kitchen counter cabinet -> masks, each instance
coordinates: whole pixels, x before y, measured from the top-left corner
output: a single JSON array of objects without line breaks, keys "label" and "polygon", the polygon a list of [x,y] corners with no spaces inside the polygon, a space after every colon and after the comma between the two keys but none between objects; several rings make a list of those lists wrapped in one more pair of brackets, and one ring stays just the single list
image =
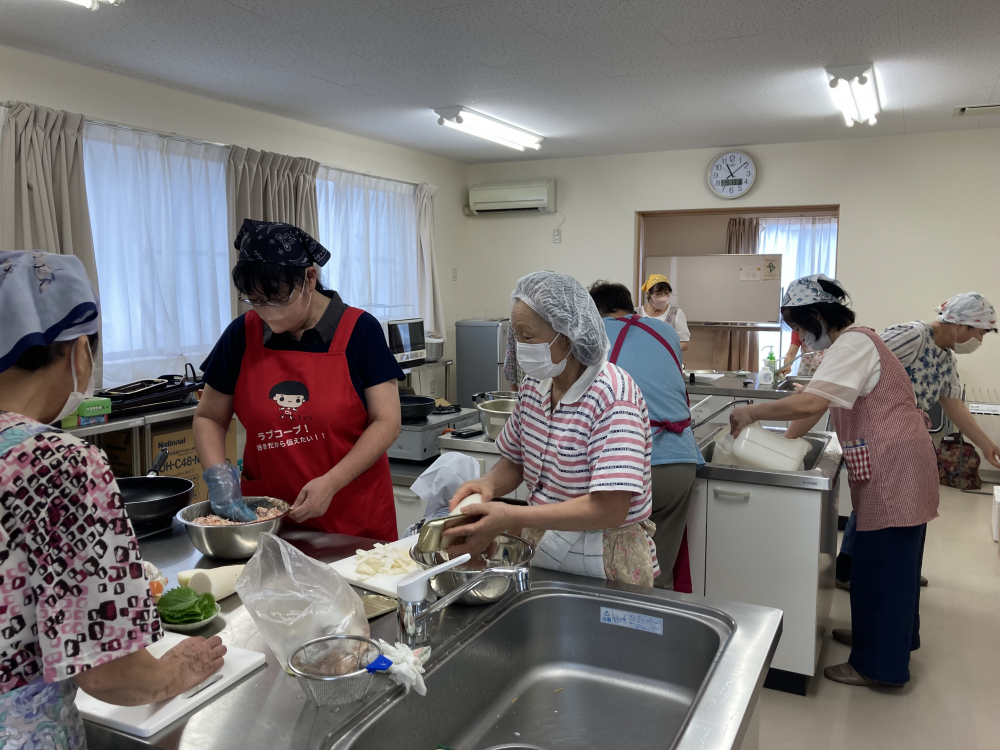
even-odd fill
[{"label": "kitchen counter cabinet", "polygon": [[826,513],[819,493],[804,490],[711,480],[707,482],[705,596],[780,608],[784,614],[784,631],[771,667],[803,675],[812,675],[815,671],[834,589],[833,573],[836,549],[836,517]]}]

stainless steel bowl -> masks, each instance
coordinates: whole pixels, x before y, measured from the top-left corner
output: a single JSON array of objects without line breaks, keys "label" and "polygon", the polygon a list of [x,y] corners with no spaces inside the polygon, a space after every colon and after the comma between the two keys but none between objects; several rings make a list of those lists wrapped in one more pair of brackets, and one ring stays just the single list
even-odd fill
[{"label": "stainless steel bowl", "polygon": [[[490,550],[470,562],[439,574],[430,580],[431,589],[440,597],[446,595],[486,569],[494,567],[527,567],[535,553],[535,547],[522,538],[502,533],[495,540]],[[469,605],[484,605],[496,602],[512,590],[513,582],[508,576],[486,578],[458,599],[458,603]],[[410,557],[425,570],[448,560],[447,551],[427,553],[418,552],[415,544],[410,550]]]},{"label": "stainless steel bowl", "polygon": [[252,508],[262,505],[282,508],[282,515],[276,518],[243,524],[223,526],[209,526],[193,523],[194,519],[211,515],[210,502],[204,501],[188,506],[177,513],[176,519],[183,524],[193,545],[204,555],[212,558],[228,560],[239,560],[251,557],[257,548],[260,535],[266,533],[277,534],[290,507],[284,502],[275,498],[263,497],[245,497],[244,501]]},{"label": "stainless steel bowl", "polygon": [[444,354],[444,339],[439,337],[425,336],[425,349],[426,353],[425,360],[428,363],[432,363],[437,362],[443,358]]},{"label": "stainless steel bowl", "polygon": [[480,411],[481,424],[486,437],[495,441],[514,410],[517,401],[509,399],[495,399],[476,404],[476,408]]},{"label": "stainless steel bowl", "polygon": [[472,398],[474,403],[477,404],[483,401],[503,399],[506,400],[517,400],[517,392],[511,391],[492,391],[474,394]]}]

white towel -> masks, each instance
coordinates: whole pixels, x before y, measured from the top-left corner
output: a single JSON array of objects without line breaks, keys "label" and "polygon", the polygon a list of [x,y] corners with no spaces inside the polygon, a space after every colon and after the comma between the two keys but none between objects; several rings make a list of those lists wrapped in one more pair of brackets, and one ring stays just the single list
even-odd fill
[{"label": "white towel", "polygon": [[537,547],[536,553],[530,565],[574,574],[606,579],[604,564],[604,531],[579,532],[555,531],[545,531]]}]

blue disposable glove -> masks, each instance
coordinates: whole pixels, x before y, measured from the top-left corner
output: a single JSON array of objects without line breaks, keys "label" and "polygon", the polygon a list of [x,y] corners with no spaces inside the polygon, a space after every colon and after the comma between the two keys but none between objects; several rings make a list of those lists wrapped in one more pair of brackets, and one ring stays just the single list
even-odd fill
[{"label": "blue disposable glove", "polygon": [[239,478],[236,468],[225,462],[208,467],[203,473],[203,478],[208,487],[210,506],[213,513],[230,521],[249,522],[257,520],[256,514],[243,502]]}]

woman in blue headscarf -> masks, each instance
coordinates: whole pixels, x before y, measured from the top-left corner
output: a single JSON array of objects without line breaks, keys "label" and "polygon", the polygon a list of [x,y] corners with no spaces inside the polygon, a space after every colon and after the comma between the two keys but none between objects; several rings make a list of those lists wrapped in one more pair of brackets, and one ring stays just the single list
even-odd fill
[{"label": "woman in blue headscarf", "polygon": [[222,667],[225,650],[220,638],[189,638],[157,659],[145,650],[162,637],[161,623],[152,601],[135,537],[114,477],[101,450],[49,424],[72,412],[93,393],[93,352],[97,345],[99,302],[78,258],[37,252],[0,252],[0,452],[0,598],[5,603],[0,618],[0,741],[25,750],[86,748],[85,733],[75,705],[76,687],[105,702],[121,705],[140,705],[170,698],[196,685]]}]

